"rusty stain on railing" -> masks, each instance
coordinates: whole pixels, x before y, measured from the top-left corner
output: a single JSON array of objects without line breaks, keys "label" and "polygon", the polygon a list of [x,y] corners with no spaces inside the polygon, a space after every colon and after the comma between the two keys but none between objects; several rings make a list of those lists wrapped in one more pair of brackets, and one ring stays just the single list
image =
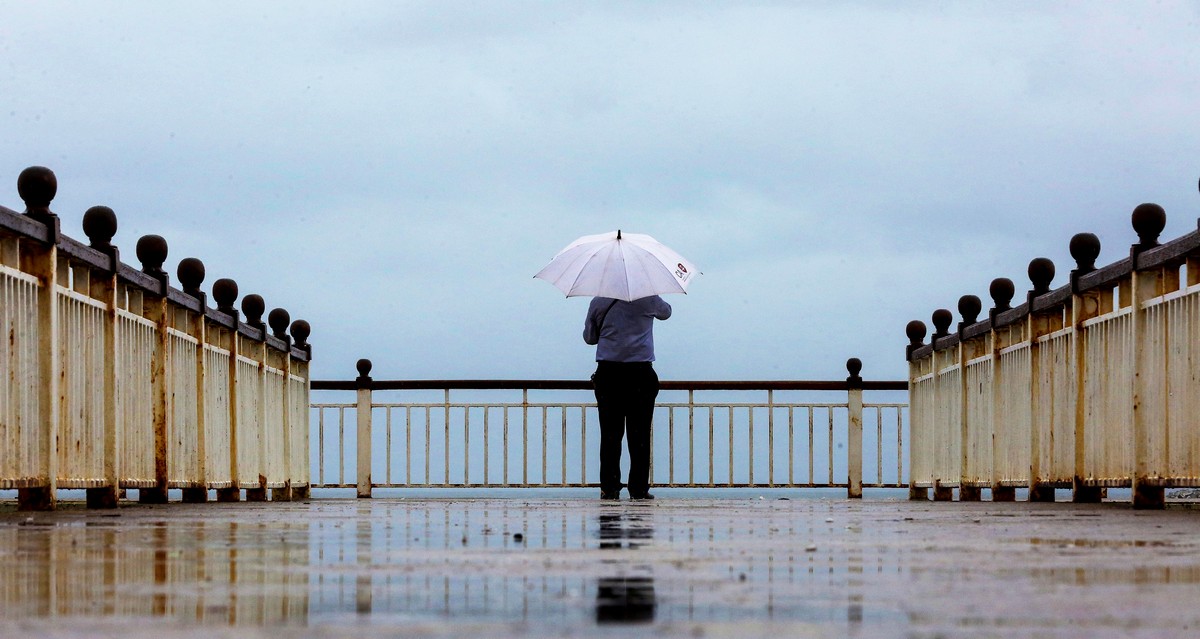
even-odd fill
[{"label": "rusty stain on railing", "polygon": [[205,501],[213,488],[222,501],[236,500],[245,487],[248,499],[264,498],[270,488],[278,499],[306,494],[308,485],[308,324],[276,308],[269,315],[270,330],[261,320],[265,307],[257,294],[243,298],[244,323],[232,306],[238,295],[236,283],[225,278],[213,284],[214,310],[199,287],[204,279],[204,265],[194,257],[181,260],[177,274],[183,290],[171,287],[163,267],[168,245],[162,237],[146,235],[137,242],[140,271],[122,263],[111,241],[117,229],[116,213],[104,206],[91,207],[82,218],[88,245],[60,233],[60,218],[49,209],[58,184],[51,170],[34,166],[20,173],[17,190],[27,206],[24,214],[0,206],[0,431],[0,488],[17,490],[20,509],[54,509],[58,488],[86,489],[89,507],[115,507],[121,489],[137,488],[142,502],[166,502],[168,489],[182,489],[184,501]]},{"label": "rusty stain on railing", "polygon": [[925,345],[926,326],[916,319],[907,325],[911,422],[911,496],[947,500],[958,487],[960,500],[978,500],[982,488],[990,488],[994,500],[1012,500],[1017,487],[1028,488],[1030,500],[1053,501],[1056,488],[1070,488],[1074,502],[1096,502],[1109,487],[1131,487],[1134,508],[1163,508],[1165,487],[1200,487],[1200,390],[1196,365],[1200,360],[1200,229],[1163,245],[1157,240],[1166,222],[1165,211],[1153,203],[1135,207],[1131,223],[1139,238],[1126,258],[1097,269],[1101,241],[1091,233],[1076,234],[1069,244],[1076,265],[1067,284],[1051,291],[1055,265],[1045,257],[1032,260],[1027,271],[1033,286],[1022,305],[1011,307],[1014,285],[1004,277],[993,281],[989,291],[995,305],[986,318],[978,319],[981,303],[973,296],[964,296],[957,305],[963,320],[952,334],[950,312],[941,308],[933,314],[934,334]]}]

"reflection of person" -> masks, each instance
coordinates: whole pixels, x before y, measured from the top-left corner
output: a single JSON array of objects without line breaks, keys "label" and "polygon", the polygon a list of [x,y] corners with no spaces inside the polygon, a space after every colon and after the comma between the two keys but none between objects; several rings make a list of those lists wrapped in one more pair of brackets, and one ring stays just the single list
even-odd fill
[{"label": "reflection of person", "polygon": [[597,623],[625,623],[650,622],[654,620],[656,611],[656,597],[653,579],[648,577],[601,577],[597,585],[596,618]]},{"label": "reflection of person", "polygon": [[592,298],[584,325],[583,338],[587,344],[596,345],[597,370],[593,377],[601,432],[600,455],[601,499],[618,499],[621,487],[620,462],[622,438],[626,437],[631,460],[627,485],[632,499],[654,499],[649,490],[650,440],[654,401],[659,391],[659,380],[654,370],[653,319],[666,320],[671,316],[671,306],[657,295],[628,302],[607,298]]},{"label": "reflection of person", "polygon": [[[614,575],[598,578],[595,610],[597,624],[651,622],[655,619],[657,605],[654,581],[647,566],[626,566]],[[599,517],[599,547],[603,550],[626,548],[637,549],[653,537],[653,529],[649,521],[639,517],[626,519],[621,513],[602,513]],[[605,564],[617,562],[611,560],[604,560]]]}]

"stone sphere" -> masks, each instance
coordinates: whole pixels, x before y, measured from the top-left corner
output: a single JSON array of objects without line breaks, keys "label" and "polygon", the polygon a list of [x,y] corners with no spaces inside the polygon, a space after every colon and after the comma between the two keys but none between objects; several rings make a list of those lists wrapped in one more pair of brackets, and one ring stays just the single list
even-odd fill
[{"label": "stone sphere", "polygon": [[262,297],[257,294],[252,294],[245,296],[242,300],[241,309],[246,318],[248,323],[257,324],[261,322],[262,316],[265,311],[265,303]]},{"label": "stone sphere", "polygon": [[179,281],[183,286],[185,291],[189,292],[198,290],[205,277],[205,268],[203,262],[197,258],[191,257],[181,260],[177,268],[177,276]]},{"label": "stone sphere", "polygon": [[19,174],[17,183],[19,197],[31,208],[47,208],[57,193],[57,180],[55,174],[50,169],[40,166],[33,166],[25,169]]},{"label": "stone sphere", "polygon": [[168,255],[168,246],[166,241],[163,237],[156,235],[145,235],[139,239],[136,245],[136,256],[141,263],[145,272],[159,272]]},{"label": "stone sphere", "polygon": [[83,230],[89,239],[92,247],[108,247],[117,230],[117,217],[111,208],[104,206],[93,206],[84,213],[82,224]]}]

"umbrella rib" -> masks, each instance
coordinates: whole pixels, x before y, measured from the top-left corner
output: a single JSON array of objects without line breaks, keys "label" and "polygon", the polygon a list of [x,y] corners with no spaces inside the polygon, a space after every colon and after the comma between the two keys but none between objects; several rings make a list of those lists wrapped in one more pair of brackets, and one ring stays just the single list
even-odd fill
[{"label": "umbrella rib", "polygon": [[571,282],[570,286],[566,288],[566,293],[569,298],[572,289],[573,291],[586,270],[586,263],[595,257],[606,248],[604,245],[599,245],[594,248],[590,249],[586,253],[575,261],[584,261],[584,266],[580,268]]}]

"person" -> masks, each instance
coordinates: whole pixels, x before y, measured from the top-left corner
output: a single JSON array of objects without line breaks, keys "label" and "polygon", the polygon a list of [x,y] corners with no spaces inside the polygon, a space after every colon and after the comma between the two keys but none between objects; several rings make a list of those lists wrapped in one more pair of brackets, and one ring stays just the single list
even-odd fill
[{"label": "person", "polygon": [[630,459],[630,465],[627,485],[631,499],[651,499],[649,479],[651,427],[655,399],[659,390],[659,381],[652,364],[654,360],[653,323],[655,319],[666,320],[671,316],[672,307],[659,296],[650,296],[629,302],[603,297],[593,298],[586,316],[583,333],[585,343],[596,346],[597,369],[592,378],[598,407],[601,434],[600,451],[600,471],[601,499],[619,499],[621,484],[620,464],[622,439],[626,438]]}]

